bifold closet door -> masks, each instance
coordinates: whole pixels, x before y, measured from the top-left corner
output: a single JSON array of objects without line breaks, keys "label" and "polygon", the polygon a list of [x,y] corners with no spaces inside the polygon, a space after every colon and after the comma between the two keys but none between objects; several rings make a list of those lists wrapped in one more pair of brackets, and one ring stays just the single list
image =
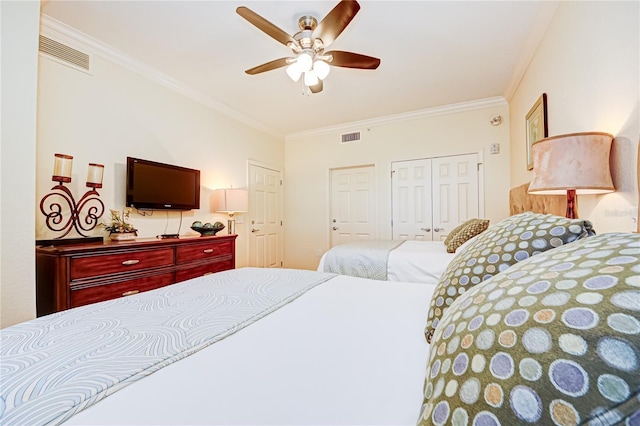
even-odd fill
[{"label": "bifold closet door", "polygon": [[426,240],[443,240],[452,228],[468,219],[479,216],[478,154],[461,155],[392,162],[392,221],[393,239]]},{"label": "bifold closet door", "polygon": [[450,231],[459,224],[473,218],[479,217],[479,202],[478,165],[477,154],[433,158],[432,169],[433,183],[432,188],[433,206],[434,240],[444,240]]},{"label": "bifold closet door", "polygon": [[432,240],[432,208],[431,204],[432,192],[432,163],[431,159],[420,159],[392,163],[392,178],[393,240]]}]

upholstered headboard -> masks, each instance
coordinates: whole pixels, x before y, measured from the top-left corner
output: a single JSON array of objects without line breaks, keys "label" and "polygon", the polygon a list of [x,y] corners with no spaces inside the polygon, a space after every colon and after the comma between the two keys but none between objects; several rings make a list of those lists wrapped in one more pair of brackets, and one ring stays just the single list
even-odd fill
[{"label": "upholstered headboard", "polygon": [[551,213],[560,216],[565,216],[566,210],[566,196],[562,195],[532,195],[527,192],[529,183],[512,188],[509,195],[510,213],[512,215],[528,211],[539,213]]}]

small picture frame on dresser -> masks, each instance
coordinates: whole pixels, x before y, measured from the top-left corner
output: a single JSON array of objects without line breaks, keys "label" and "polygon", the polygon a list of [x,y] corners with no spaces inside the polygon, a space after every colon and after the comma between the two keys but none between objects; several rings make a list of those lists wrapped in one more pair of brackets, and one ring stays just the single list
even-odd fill
[{"label": "small picture frame on dresser", "polygon": [[527,170],[532,170],[534,166],[532,154],[532,145],[539,140],[548,137],[547,110],[547,96],[544,92],[537,100],[526,115],[526,152]]}]

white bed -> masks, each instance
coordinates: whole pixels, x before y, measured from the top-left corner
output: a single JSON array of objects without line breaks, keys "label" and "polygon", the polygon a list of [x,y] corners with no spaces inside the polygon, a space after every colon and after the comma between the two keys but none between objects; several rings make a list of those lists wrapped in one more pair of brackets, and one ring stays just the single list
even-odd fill
[{"label": "white bed", "polygon": [[[248,326],[225,338],[122,388],[66,420],[69,425],[195,424],[262,425],[384,425],[415,425],[422,400],[422,389],[428,349],[423,333],[433,286],[413,283],[392,283],[338,275],[312,288],[297,298]],[[212,284],[218,277],[246,273],[254,268],[242,268],[192,280]],[[80,309],[100,311],[108,301]],[[46,327],[47,317],[39,318],[38,330]],[[3,340],[12,333],[10,327],[0,331]],[[153,291],[130,297],[148,298]],[[0,379],[6,379],[7,369],[3,367]],[[71,315],[76,309],[55,315]],[[326,275],[311,271],[304,272],[314,275]],[[179,290],[182,283],[170,287]],[[290,271],[276,270],[278,274]],[[0,410],[0,423],[4,424]]]},{"label": "white bed", "polygon": [[[400,242],[399,246],[389,250],[386,260],[386,276],[379,274],[377,279],[392,281],[432,284],[436,284],[448,265],[456,253],[448,253],[443,241],[424,241],[408,240]],[[340,265],[328,267],[327,262],[327,256],[335,252],[335,247],[324,253],[320,260],[317,271],[330,271],[347,275],[372,277],[369,273],[375,266],[366,265],[359,257],[365,255],[361,249],[371,242],[362,240],[361,242],[351,243],[336,247],[342,248],[350,245],[354,246],[354,251],[346,261],[350,265],[349,269],[340,269]],[[355,272],[352,265],[361,265]],[[380,268],[385,268],[383,264]]]}]

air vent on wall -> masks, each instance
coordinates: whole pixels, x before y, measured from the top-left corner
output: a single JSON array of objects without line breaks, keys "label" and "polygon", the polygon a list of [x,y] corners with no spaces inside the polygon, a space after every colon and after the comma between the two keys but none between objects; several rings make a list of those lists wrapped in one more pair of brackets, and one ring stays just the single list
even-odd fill
[{"label": "air vent on wall", "polygon": [[90,57],[89,55],[40,34],[39,39],[39,51],[46,54],[60,62],[82,71],[89,72],[90,70]]},{"label": "air vent on wall", "polygon": [[356,132],[341,134],[341,143],[347,143],[356,142],[361,140],[361,133],[362,132],[358,131]]}]

